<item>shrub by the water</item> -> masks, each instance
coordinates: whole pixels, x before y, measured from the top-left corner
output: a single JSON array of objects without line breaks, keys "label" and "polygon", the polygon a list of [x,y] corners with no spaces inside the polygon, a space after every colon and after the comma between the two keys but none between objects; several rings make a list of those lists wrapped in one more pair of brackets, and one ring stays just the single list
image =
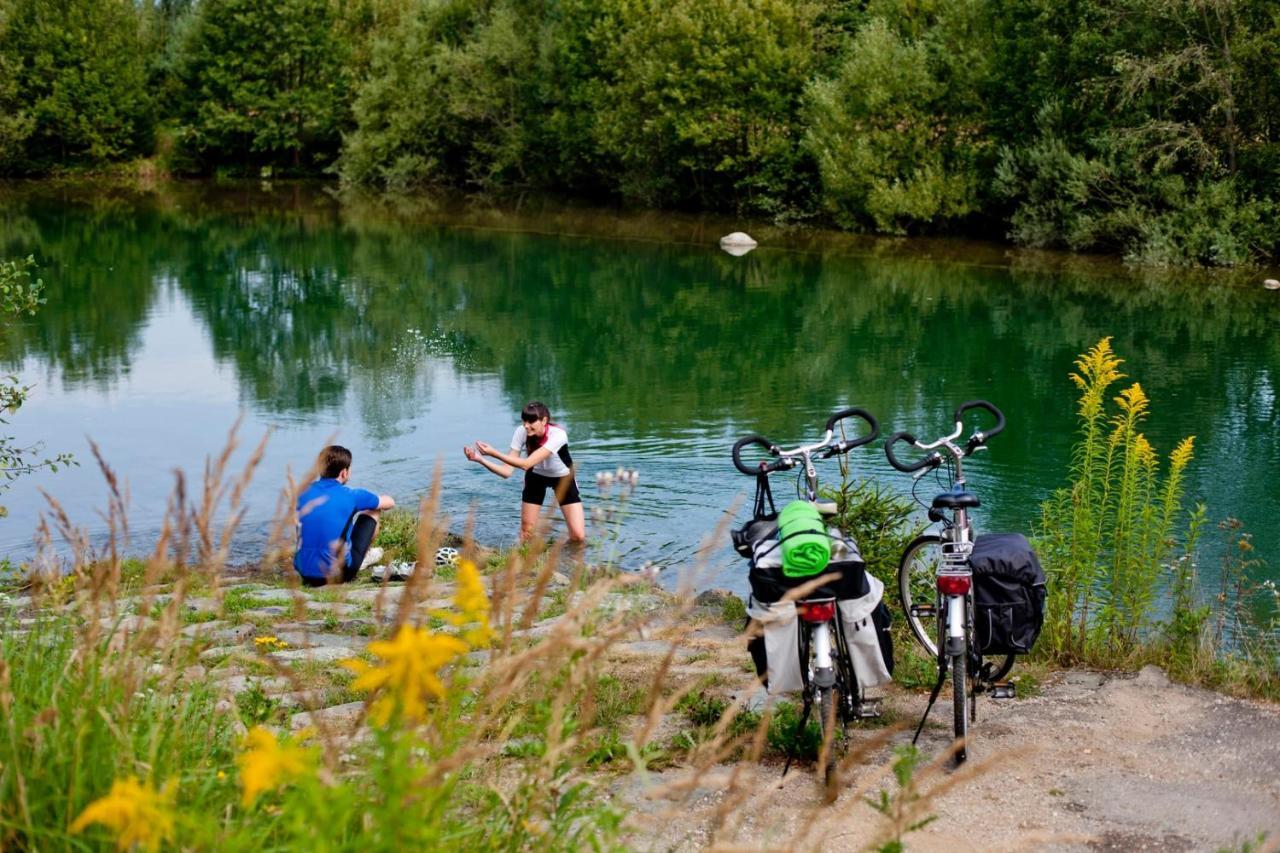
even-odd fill
[{"label": "shrub by the water", "polygon": [[1208,509],[1201,504],[1189,511],[1183,506],[1183,480],[1193,455],[1193,437],[1183,438],[1169,455],[1166,469],[1161,473],[1158,456],[1140,429],[1151,404],[1138,382],[1109,397],[1112,387],[1124,377],[1108,337],[1080,356],[1070,377],[1078,391],[1078,441],[1073,449],[1069,485],[1059,489],[1043,504],[1036,544],[1045,565],[1049,591],[1045,627],[1038,647],[1041,655],[1062,663],[1084,662],[1104,666],[1138,666],[1151,661],[1186,681],[1257,695],[1280,696],[1280,657],[1276,653],[1280,606],[1274,582],[1256,580],[1262,565],[1238,522],[1223,524],[1227,533],[1219,592],[1211,596],[1203,587],[1198,566]]}]

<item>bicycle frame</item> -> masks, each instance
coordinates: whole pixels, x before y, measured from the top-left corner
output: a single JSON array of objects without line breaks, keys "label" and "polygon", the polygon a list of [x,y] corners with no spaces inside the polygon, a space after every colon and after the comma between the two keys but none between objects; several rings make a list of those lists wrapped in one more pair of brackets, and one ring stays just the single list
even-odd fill
[{"label": "bicycle frame", "polygon": [[[1010,657],[995,675],[990,666],[984,666],[981,653],[975,647],[975,609],[972,568],[969,563],[975,541],[968,508],[979,504],[965,489],[963,458],[985,448],[986,440],[1004,430],[1004,416],[993,404],[978,400],[964,403],[956,412],[954,431],[928,444],[905,432],[895,433],[884,446],[888,460],[895,469],[912,474],[915,481],[949,461],[954,467],[949,501],[940,495],[929,508],[929,519],[944,525],[938,536],[919,536],[904,553],[899,568],[899,583],[912,632],[925,648],[931,647],[923,617],[929,612],[909,594],[917,556],[935,547],[941,551],[935,570],[934,611],[937,619],[936,648],[938,678],[928,704],[931,709],[951,669],[955,711],[956,762],[965,761],[969,722],[976,717],[976,695],[1009,669]],[[963,446],[957,443],[964,431],[963,414],[973,408],[982,408],[996,417],[996,425],[989,433],[976,430]],[[924,459],[909,464],[896,459],[891,447],[900,440],[929,453]]]}]

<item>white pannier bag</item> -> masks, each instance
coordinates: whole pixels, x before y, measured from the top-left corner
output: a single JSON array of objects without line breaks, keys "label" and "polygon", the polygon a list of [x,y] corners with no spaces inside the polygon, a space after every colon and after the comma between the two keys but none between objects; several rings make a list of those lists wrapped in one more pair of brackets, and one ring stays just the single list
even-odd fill
[{"label": "white pannier bag", "polygon": [[[888,642],[888,624],[878,625],[874,615],[882,600],[884,585],[879,579],[868,573],[866,577],[870,590],[866,595],[856,599],[838,601],[838,608],[858,687],[865,689],[891,682],[891,675],[882,642]],[[882,630],[887,636],[881,636]]]}]

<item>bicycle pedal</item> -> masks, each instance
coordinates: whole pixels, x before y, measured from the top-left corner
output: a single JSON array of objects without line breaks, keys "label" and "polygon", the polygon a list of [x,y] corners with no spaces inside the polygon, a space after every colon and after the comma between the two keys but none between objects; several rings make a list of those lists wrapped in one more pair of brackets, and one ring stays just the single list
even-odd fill
[{"label": "bicycle pedal", "polygon": [[1011,682],[993,682],[990,688],[991,699],[1012,699],[1016,698],[1016,685]]},{"label": "bicycle pedal", "polygon": [[923,618],[926,619],[936,618],[937,614],[937,610],[935,606],[931,604],[912,604],[910,610],[913,617],[919,619]]},{"label": "bicycle pedal", "polygon": [[874,719],[879,718],[882,714],[882,705],[881,700],[877,699],[865,700],[854,708],[854,713],[855,719]]}]

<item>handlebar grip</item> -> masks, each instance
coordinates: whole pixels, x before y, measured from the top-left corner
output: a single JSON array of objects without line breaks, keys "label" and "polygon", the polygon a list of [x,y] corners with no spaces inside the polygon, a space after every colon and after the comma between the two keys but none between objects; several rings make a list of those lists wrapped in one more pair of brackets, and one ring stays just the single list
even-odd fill
[{"label": "handlebar grip", "polygon": [[853,407],[833,413],[826,421],[825,430],[831,433],[839,421],[849,417],[856,417],[865,421],[870,426],[870,431],[867,435],[854,439],[841,442],[836,445],[835,453],[843,453],[853,448],[867,444],[876,439],[879,434],[879,426],[876,418],[864,409],[857,407]]},{"label": "handlebar grip", "polygon": [[740,439],[733,445],[732,456],[735,467],[741,472],[750,476],[755,476],[762,471],[767,472],[777,469],[774,464],[762,464],[758,467],[754,468],[746,465],[741,458],[741,451],[746,447],[753,444],[759,444],[771,453],[776,453],[778,447],[762,436],[753,434]]},{"label": "handlebar grip", "polygon": [[996,418],[996,423],[994,427],[988,430],[980,430],[974,434],[974,438],[981,436],[975,445],[971,438],[970,445],[977,446],[997,435],[1005,428],[1006,422],[1003,413],[993,404],[984,400],[972,400],[962,404],[956,411],[955,418],[956,423],[961,422],[965,413],[970,410],[977,408],[985,410]]},{"label": "handlebar grip", "polygon": [[892,450],[892,446],[899,441],[904,441],[914,444],[916,440],[914,436],[909,433],[901,431],[893,434],[886,442],[885,447],[886,456],[892,467],[904,473],[911,473],[930,466],[935,466],[941,460],[937,454],[931,454],[911,465],[904,464],[895,457]]}]

